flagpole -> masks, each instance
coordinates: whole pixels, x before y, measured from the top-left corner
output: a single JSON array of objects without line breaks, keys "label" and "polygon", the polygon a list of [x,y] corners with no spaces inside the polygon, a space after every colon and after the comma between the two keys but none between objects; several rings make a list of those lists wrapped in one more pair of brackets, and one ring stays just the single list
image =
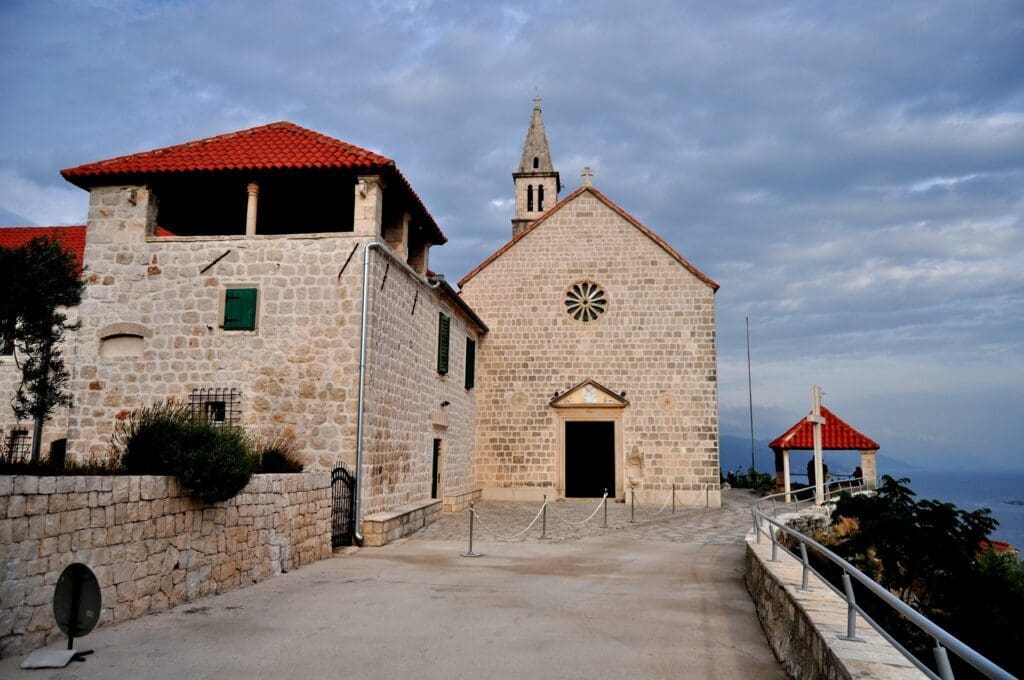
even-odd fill
[{"label": "flagpole", "polygon": [[752,404],[752,390],[751,367],[750,342],[749,321],[749,317],[745,317],[746,325],[747,358],[748,368],[748,393],[751,443],[751,470],[756,473],[755,453],[754,426]]}]

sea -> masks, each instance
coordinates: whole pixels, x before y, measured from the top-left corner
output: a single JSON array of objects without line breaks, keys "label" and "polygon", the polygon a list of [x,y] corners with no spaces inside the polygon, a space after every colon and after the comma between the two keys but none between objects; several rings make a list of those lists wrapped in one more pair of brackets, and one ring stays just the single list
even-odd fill
[{"label": "sea", "polygon": [[962,509],[970,511],[988,507],[1000,525],[991,533],[992,538],[1010,543],[1024,551],[1024,471],[958,471],[885,469],[882,465],[878,475],[885,474],[898,478],[907,476],[911,481],[909,486],[917,495],[917,499],[934,499],[955,504]]}]

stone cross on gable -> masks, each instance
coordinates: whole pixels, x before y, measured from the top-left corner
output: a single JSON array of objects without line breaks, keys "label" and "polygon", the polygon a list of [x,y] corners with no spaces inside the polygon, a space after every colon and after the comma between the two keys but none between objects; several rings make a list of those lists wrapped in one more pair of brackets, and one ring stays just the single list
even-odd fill
[{"label": "stone cross on gable", "polygon": [[533,96],[534,108],[539,110],[541,102],[542,99],[539,93],[535,93],[534,98]]},{"label": "stone cross on gable", "polygon": [[590,167],[587,166],[582,169],[581,175],[583,178],[583,186],[591,186],[591,181],[590,179],[594,174]]}]

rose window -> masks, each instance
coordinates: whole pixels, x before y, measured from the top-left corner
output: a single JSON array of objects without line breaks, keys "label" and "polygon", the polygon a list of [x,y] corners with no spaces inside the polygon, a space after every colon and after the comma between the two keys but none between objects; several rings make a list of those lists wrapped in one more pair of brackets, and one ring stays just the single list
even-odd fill
[{"label": "rose window", "polygon": [[564,303],[566,311],[574,320],[587,323],[595,320],[606,311],[608,300],[602,288],[592,281],[582,281],[574,284],[567,289]]}]

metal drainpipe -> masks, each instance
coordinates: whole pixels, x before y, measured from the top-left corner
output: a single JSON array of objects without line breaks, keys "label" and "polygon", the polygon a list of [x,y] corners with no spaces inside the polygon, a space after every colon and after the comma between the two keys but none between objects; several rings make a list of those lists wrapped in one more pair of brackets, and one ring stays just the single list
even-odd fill
[{"label": "metal drainpipe", "polygon": [[[363,260],[360,343],[358,385],[356,459],[355,470],[356,477],[353,519],[354,525],[354,538],[357,544],[362,545],[364,538],[360,532],[361,510],[361,496],[363,472],[363,447],[366,357],[368,304],[369,296],[370,250],[377,250],[389,256],[409,272],[419,278],[420,274],[386,250],[382,250],[383,242],[373,241],[365,246]],[[439,281],[432,284],[427,284],[429,288],[435,289],[441,285]]]}]

